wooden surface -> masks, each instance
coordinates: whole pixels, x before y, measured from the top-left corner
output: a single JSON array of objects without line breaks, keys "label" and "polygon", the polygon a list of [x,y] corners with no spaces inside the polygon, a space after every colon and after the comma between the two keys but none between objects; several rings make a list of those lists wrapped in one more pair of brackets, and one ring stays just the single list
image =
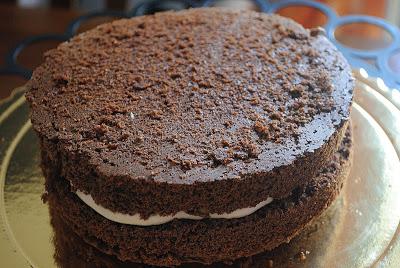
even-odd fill
[{"label": "wooden surface", "polygon": [[[47,9],[25,9],[19,8],[12,4],[0,3],[0,66],[4,66],[4,59],[7,52],[19,42],[25,38],[34,35],[53,33],[63,33],[70,21],[82,14],[75,10],[58,8],[54,7]],[[341,15],[357,13],[383,17],[385,16],[386,1],[364,0],[319,0],[331,6]],[[44,42],[33,45],[28,48],[19,56],[18,61],[22,66],[33,69],[41,63],[43,52],[56,46],[56,42]],[[311,9],[303,8],[303,10],[290,8],[281,10],[281,14],[292,18],[306,26],[310,27],[322,25],[325,21],[325,17],[317,11]],[[25,80],[16,76],[2,75],[0,78],[0,99],[8,96],[12,89],[25,83]],[[339,36],[346,44],[346,32],[351,32],[351,38],[347,38],[351,47],[353,41],[358,41],[353,37],[357,34],[362,37],[366,35],[372,36],[376,39],[380,39],[381,34],[372,28],[354,29],[354,27],[338,32]],[[80,32],[110,19],[98,19],[90,22],[83,26]],[[231,5],[239,0],[231,1],[225,1]]]}]

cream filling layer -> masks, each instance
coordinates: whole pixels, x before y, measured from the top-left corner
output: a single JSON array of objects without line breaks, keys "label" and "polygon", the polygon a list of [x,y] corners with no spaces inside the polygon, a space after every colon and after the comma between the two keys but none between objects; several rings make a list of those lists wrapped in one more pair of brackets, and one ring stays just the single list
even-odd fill
[{"label": "cream filling layer", "polygon": [[[87,205],[104,217],[112,221],[124,224],[132,225],[145,226],[158,225],[166,223],[171,221],[175,219],[181,219],[200,220],[204,218],[199,216],[189,214],[183,211],[178,212],[172,215],[164,216],[159,215],[155,214],[146,219],[141,218],[140,214],[136,214],[132,215],[118,212],[114,212],[100,205],[96,204],[91,195],[83,193],[82,191],[77,190],[76,193],[79,198]],[[229,213],[224,213],[220,214],[214,213],[209,214],[208,218],[217,219],[231,219],[244,217],[249,215],[273,201],[273,199],[269,196],[266,200],[259,203],[253,207],[243,208],[235,210]]]}]

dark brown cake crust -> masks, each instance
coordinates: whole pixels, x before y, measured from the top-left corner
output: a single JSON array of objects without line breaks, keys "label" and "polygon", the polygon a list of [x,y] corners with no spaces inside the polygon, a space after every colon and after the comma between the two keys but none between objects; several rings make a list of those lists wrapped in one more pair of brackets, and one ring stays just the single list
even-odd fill
[{"label": "dark brown cake crust", "polygon": [[138,213],[145,218],[152,214],[166,215],[181,211],[197,215],[228,212],[241,208],[253,206],[269,197],[277,199],[286,197],[296,188],[307,184],[318,170],[327,164],[337,149],[346,128],[352,96],[353,84],[348,63],[325,37],[317,31],[309,31],[294,22],[275,15],[219,9],[196,9],[182,12],[169,12],[105,24],[78,36],[46,54],[46,62],[37,69],[28,85],[27,99],[30,104],[32,124],[41,140],[44,174],[54,173],[71,182],[74,188],[91,194],[97,203],[114,211],[133,214]]},{"label": "dark brown cake crust", "polygon": [[348,173],[351,159],[351,135],[348,131],[339,150],[335,155],[331,163],[321,170],[318,176],[314,178],[302,189],[295,189],[290,196],[282,200],[277,200],[248,216],[239,219],[223,220],[213,220],[209,219],[196,221],[186,220],[175,220],[171,223],[149,227],[142,227],[120,224],[109,221],[87,207],[75,194],[70,192],[69,183],[59,178],[48,178],[48,183],[52,185],[52,192],[48,193],[49,205],[78,236],[101,251],[115,256],[124,261],[130,261],[155,265],[169,266],[189,262],[210,263],[220,261],[231,261],[245,256],[249,256],[272,249],[289,240],[314,218],[319,215],[331,204],[338,194]]},{"label": "dark brown cake crust", "polygon": [[[303,229],[299,235],[298,235],[288,243],[285,243],[274,249],[252,256],[238,259],[233,262],[224,262],[214,263],[210,265],[198,263],[189,263],[177,266],[183,268],[271,268],[275,267],[284,268],[307,267],[308,260],[322,251],[313,251],[308,254],[305,248],[314,247],[328,248],[331,242],[331,238],[334,234],[338,223],[340,225],[343,208],[343,198],[338,197],[323,214],[314,220]],[[55,249],[54,258],[59,268],[154,268],[154,266],[126,261],[124,262],[111,255],[106,254],[100,251],[95,247],[87,243],[80,237],[65,223],[56,210],[50,207],[50,212],[51,224],[54,231],[53,242]],[[306,256],[306,261],[302,257],[302,253]]]}]

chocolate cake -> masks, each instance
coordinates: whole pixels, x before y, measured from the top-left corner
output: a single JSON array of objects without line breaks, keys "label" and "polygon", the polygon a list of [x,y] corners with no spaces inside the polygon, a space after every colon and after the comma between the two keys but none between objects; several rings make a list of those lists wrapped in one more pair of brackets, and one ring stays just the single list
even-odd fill
[{"label": "chocolate cake", "polygon": [[[31,107],[31,121],[40,141],[42,153],[42,167],[46,180],[46,196],[76,234],[105,253],[114,255],[121,260],[158,265],[176,265],[188,262],[203,262],[229,261],[273,248],[288,240],[315,216],[321,213],[337,194],[339,188],[318,186],[318,178],[331,164],[347,130],[354,83],[346,60],[318,29],[307,30],[290,20],[274,15],[213,8],[205,8],[126,19],[105,24],[75,37],[45,55],[45,62],[37,68],[28,84],[27,99]],[[311,203],[297,200],[310,190],[315,198]],[[340,186],[344,172],[339,171],[332,180]]]}]

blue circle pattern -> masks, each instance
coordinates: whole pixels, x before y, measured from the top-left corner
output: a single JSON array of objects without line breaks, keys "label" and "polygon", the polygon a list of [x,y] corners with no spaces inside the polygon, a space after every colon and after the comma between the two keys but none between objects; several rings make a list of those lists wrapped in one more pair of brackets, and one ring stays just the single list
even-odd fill
[{"label": "blue circle pattern", "polygon": [[[327,38],[333,42],[343,54],[354,68],[364,68],[370,76],[382,78],[388,87],[400,89],[400,75],[395,73],[389,66],[389,60],[392,55],[400,50],[400,31],[396,26],[392,25],[380,18],[362,15],[338,16],[335,11],[326,5],[319,2],[308,0],[284,0],[273,2],[266,0],[252,0],[262,12],[270,13],[274,13],[283,8],[289,7],[304,6],[315,8],[327,16],[327,22],[324,26],[327,34]],[[71,22],[63,34],[47,34],[30,37],[23,40],[12,49],[6,56],[6,66],[0,69],[0,74],[8,74],[21,76],[27,80],[31,77],[32,71],[18,64],[17,58],[23,49],[32,44],[45,41],[66,41],[76,34],[82,23],[96,17],[106,17],[127,18],[146,14],[165,9],[173,8],[178,9],[194,7],[204,7],[211,6],[215,0],[203,0],[199,1],[189,0],[171,0],[167,1],[153,0],[149,0],[141,2],[128,12],[116,11],[107,11],[92,12],[79,17]],[[353,23],[363,23],[372,24],[382,28],[390,34],[392,38],[392,42],[389,46],[382,49],[368,50],[361,50],[345,46],[338,41],[335,37],[335,30],[340,26]],[[372,61],[377,64],[368,63]]]}]

